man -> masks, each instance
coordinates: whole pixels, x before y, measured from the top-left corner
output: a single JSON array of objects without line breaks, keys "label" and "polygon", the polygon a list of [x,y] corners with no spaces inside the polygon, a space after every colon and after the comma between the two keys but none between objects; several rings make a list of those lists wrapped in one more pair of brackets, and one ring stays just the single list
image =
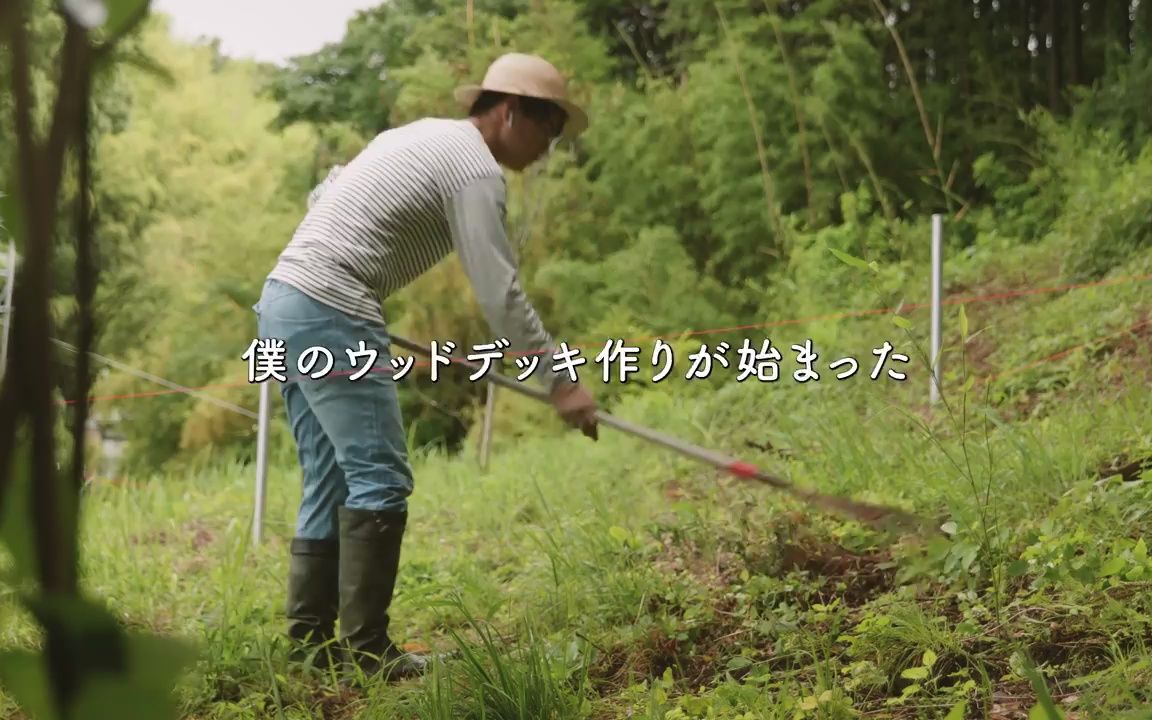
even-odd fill
[{"label": "man", "polygon": [[[520,172],[547,153],[560,138],[574,138],[588,126],[585,112],[567,98],[566,81],[549,62],[535,56],[512,53],[492,63],[481,85],[458,88],[454,97],[471,111],[466,119],[427,118],[382,133],[346,166],[334,170],[309,198],[309,211],[267,278],[256,310],[260,337],[283,340],[289,379],[281,388],[303,472],[303,495],[291,548],[287,608],[294,658],[301,658],[330,641],[338,616],[341,645],[349,659],[370,675],[383,669],[389,677],[406,677],[423,672],[427,658],[402,652],[389,635],[390,611],[413,482],[389,351],[389,338],[380,303],[455,250],[473,286],[494,338],[511,341],[505,353],[541,353],[534,379],[549,388],[555,409],[568,423],[596,439],[595,401],[584,387],[552,369],[553,342],[521,288],[505,231],[505,185],[501,165]],[[304,374],[325,369],[325,357],[310,370],[304,351],[317,345],[331,352],[333,366],[322,380]],[[428,302],[453,302],[454,298],[427,298]],[[372,372],[363,371],[376,351]]]}]

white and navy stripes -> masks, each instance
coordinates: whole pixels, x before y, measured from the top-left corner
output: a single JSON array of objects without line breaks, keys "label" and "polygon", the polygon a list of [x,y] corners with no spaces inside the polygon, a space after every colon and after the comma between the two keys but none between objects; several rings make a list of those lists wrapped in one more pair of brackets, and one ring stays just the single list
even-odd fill
[{"label": "white and navy stripes", "polygon": [[381,133],[349,164],[334,169],[309,197],[310,209],[269,275],[347,313],[379,322],[381,318],[380,302],[420,276],[454,249],[454,240],[444,209],[458,191],[478,179],[503,178],[502,171],[476,127],[466,120],[430,118]]}]

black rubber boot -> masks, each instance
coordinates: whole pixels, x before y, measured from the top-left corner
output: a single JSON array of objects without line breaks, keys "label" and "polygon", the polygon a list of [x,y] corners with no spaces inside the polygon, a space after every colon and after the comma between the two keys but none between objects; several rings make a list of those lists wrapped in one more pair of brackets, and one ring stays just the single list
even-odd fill
[{"label": "black rubber boot", "polygon": [[402,679],[423,674],[427,661],[424,657],[404,652],[395,646],[388,633],[390,620],[389,612],[397,577],[401,547],[407,520],[406,513],[371,511],[340,507],[339,511],[340,531],[340,643],[354,672],[357,668],[367,676],[373,676],[382,671],[387,679]]},{"label": "black rubber boot", "polygon": [[337,540],[319,540],[295,538],[291,541],[286,612],[288,623],[287,635],[292,643],[289,660],[293,663],[306,663],[314,653],[313,666],[325,668],[334,660],[336,647],[332,647],[339,604],[339,544]]}]

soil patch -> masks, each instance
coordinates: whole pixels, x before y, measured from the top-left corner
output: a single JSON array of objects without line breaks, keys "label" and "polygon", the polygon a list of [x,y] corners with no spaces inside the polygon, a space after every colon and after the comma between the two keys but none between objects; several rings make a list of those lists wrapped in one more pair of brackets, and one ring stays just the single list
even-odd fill
[{"label": "soil patch", "polygon": [[[799,571],[818,584],[819,593],[827,599],[837,595],[849,606],[861,604],[892,588],[896,569],[889,552],[859,553],[806,531],[803,513],[778,518],[781,524],[773,535],[765,537],[741,537],[717,538],[715,548],[707,553],[692,539],[666,532],[659,538],[663,547],[653,562],[653,567],[664,574],[689,576],[697,585],[719,592],[737,582],[742,572],[769,577],[781,577]],[[665,488],[666,494],[677,495],[683,491],[678,485],[672,484]]]},{"label": "soil patch", "polygon": [[[1008,681],[994,688],[991,697],[975,699],[970,698],[965,714],[966,718],[982,717],[991,720],[1029,720],[1031,709],[1037,704],[1038,700],[1030,684],[1025,681]],[[913,702],[909,707],[900,707],[894,708],[879,706],[873,711],[865,712],[863,716],[888,718],[895,720],[919,720],[925,716],[924,709]],[[1074,693],[1063,694],[1050,687],[1049,691],[1055,703],[1063,714],[1065,720],[1080,720],[1085,717],[1070,708],[1080,697]]]},{"label": "soil patch", "polygon": [[1152,456],[1133,460],[1126,454],[1122,453],[1113,458],[1110,462],[1102,464],[1094,473],[1097,478],[1102,480],[1110,477],[1119,476],[1123,482],[1132,482],[1138,480],[1142,472],[1152,469]]},{"label": "soil patch", "polygon": [[715,608],[714,619],[683,633],[670,634],[659,628],[653,628],[639,641],[632,643],[620,643],[601,650],[599,657],[589,669],[589,675],[602,698],[617,693],[638,679],[660,677],[669,667],[675,676],[685,687],[694,688],[707,684],[724,670],[728,658],[736,655],[742,647],[748,646],[740,640],[745,631],[732,611],[735,602],[730,599]]},{"label": "soil patch", "polygon": [[769,441],[758,442],[747,439],[744,443],[749,448],[764,452],[772,453],[783,459],[791,459],[795,458],[795,454],[790,450],[786,448],[777,448]]},{"label": "soil patch", "polygon": [[[772,651],[769,639],[749,640],[749,629],[739,606],[738,593],[731,589],[745,570],[751,575],[783,577],[796,572],[806,576],[806,589],[795,594],[794,602],[799,606],[829,602],[838,597],[846,607],[860,606],[893,586],[895,571],[888,553],[860,554],[830,542],[791,533],[787,541],[766,543],[771,561],[758,557],[759,548],[720,548],[704,554],[692,540],[665,535],[662,539],[664,550],[652,565],[664,574],[691,578],[692,585],[706,589],[711,600],[703,621],[670,632],[654,627],[644,637],[602,648],[597,660],[590,669],[590,676],[602,696],[612,695],[638,679],[658,677],[669,667],[683,686],[693,688],[707,684],[726,669],[738,678],[744,670],[729,667],[728,662],[743,650],[750,661],[771,661]],[[662,599],[651,598],[646,609],[651,613],[662,609],[675,615],[685,608],[661,606]]]},{"label": "soil patch", "polygon": [[[1118,357],[1125,360],[1136,360],[1138,365],[1145,371],[1145,378],[1152,365],[1149,361],[1148,341],[1152,338],[1152,320],[1146,311],[1139,318],[1139,324],[1134,326],[1127,332],[1115,335],[1104,340],[1098,348],[1093,351],[1091,355],[1094,360],[1102,360],[1114,357]],[[1131,363],[1125,363],[1121,364],[1126,367],[1132,367]]]},{"label": "soil patch", "polygon": [[964,362],[968,373],[977,377],[984,377],[994,374],[997,369],[995,365],[989,361],[989,357],[997,350],[998,346],[991,335],[985,332],[981,332],[972,336],[965,348]]},{"label": "soil patch", "polygon": [[836,597],[842,598],[846,606],[859,606],[894,586],[895,568],[889,553],[862,554],[851,551],[833,543],[810,541],[804,544],[791,543],[784,546],[782,568],[783,572],[798,571],[806,573],[809,577],[821,581],[817,592],[820,602],[827,602]]},{"label": "soil patch", "polygon": [[176,543],[188,543],[193,550],[200,550],[209,545],[215,540],[215,534],[201,521],[192,521],[184,524],[178,533],[174,533],[163,530],[150,530],[142,534],[134,535],[129,538],[129,543],[133,545],[168,545]]},{"label": "soil patch", "polygon": [[316,717],[326,720],[343,720],[359,716],[359,705],[357,701],[362,697],[359,692],[349,687],[340,687],[336,689],[327,688],[322,691],[318,689],[313,698],[313,707]]}]

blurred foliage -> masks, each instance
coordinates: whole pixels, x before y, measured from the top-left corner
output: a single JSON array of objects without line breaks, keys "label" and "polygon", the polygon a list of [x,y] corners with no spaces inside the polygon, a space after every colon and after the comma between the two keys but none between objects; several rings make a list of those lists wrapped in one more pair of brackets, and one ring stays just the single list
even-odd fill
[{"label": "blurred foliage", "polygon": [[[88,467],[86,433],[92,375],[89,357],[98,312],[93,309],[97,236],[93,198],[93,148],[120,119],[115,72],[121,62],[132,62],[133,47],[120,43],[147,14],[147,0],[66,3],[10,2],[0,5],[0,40],[5,121],[0,127],[0,225],[20,258],[9,288],[15,312],[4,328],[11,346],[0,384],[0,580],[7,611],[30,618],[35,643],[0,650],[0,687],[19,707],[19,716],[42,720],[116,717],[157,720],[176,716],[171,690],[196,653],[191,644],[125,626],[110,606],[92,594],[83,572],[80,542],[82,497]],[[59,362],[58,335],[77,333],[80,362],[74,368]],[[81,401],[61,409],[61,390]]]}]

